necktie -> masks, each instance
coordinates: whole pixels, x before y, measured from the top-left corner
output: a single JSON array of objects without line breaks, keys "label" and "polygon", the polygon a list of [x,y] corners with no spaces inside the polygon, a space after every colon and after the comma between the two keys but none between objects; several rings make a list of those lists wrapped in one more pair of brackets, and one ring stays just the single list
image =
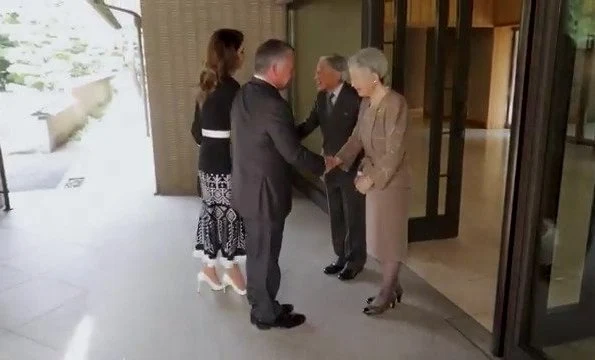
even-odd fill
[{"label": "necktie", "polygon": [[334,93],[330,93],[327,97],[327,111],[328,115],[330,115],[332,111],[334,106],[333,101],[335,94]]}]

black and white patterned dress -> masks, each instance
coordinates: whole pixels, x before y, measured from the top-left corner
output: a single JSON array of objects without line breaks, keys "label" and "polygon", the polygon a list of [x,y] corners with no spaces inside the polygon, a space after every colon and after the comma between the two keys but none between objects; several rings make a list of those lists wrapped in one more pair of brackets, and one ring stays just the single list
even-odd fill
[{"label": "black and white patterned dress", "polygon": [[199,159],[199,171],[197,180],[202,196],[202,206],[197,229],[195,250],[194,256],[203,258],[205,262],[214,261],[221,254],[222,260],[233,261],[240,256],[245,256],[245,244],[246,232],[242,218],[231,206],[231,164],[230,141],[230,112],[232,101],[240,85],[230,76],[222,79],[214,91],[209,94],[201,107],[197,105],[192,130],[193,136],[200,146]]}]

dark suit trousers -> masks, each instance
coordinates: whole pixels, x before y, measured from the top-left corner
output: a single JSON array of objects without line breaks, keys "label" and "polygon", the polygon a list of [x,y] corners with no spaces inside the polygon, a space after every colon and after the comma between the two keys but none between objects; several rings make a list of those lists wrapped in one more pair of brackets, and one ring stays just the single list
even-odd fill
[{"label": "dark suit trousers", "polygon": [[281,305],[275,300],[280,286],[280,282],[281,274],[278,262],[281,249],[285,220],[268,220],[244,219],[247,232],[246,246],[247,256],[246,264],[247,276],[247,292],[248,300],[252,308],[251,314],[257,319],[266,323],[273,323],[281,313]]},{"label": "dark suit trousers", "polygon": [[339,265],[345,265],[354,270],[358,271],[362,269],[365,264],[367,255],[366,251],[365,228],[365,197],[357,191],[353,183],[353,179],[349,176],[346,180],[340,181],[327,182],[327,194],[331,223],[331,231],[333,247],[338,259]]}]

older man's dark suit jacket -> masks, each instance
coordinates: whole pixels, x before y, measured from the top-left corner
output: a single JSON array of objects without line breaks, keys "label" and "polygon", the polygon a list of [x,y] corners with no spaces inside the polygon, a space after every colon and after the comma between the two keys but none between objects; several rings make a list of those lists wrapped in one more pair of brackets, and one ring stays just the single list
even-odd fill
[{"label": "older man's dark suit jacket", "polygon": [[302,145],[294,125],[294,118],[289,105],[276,88],[260,79],[253,78],[240,89],[233,103],[231,113],[232,143],[232,205],[245,218],[277,221],[284,220],[291,210],[292,202],[292,166],[319,176],[323,174],[325,166],[323,157],[311,152]]},{"label": "older man's dark suit jacket", "polygon": [[[316,128],[320,127],[322,133],[323,145],[323,150],[325,155],[333,156],[340,150],[352,133],[357,121],[361,99],[355,89],[349,83],[344,83],[342,88],[330,113],[328,113],[327,104],[327,93],[321,90],[317,95],[315,103],[306,121],[297,126],[298,133],[301,138],[304,138],[311,134]],[[348,181],[352,183],[359,164],[359,158],[354,164],[353,168],[346,174],[339,169],[335,169],[328,174],[325,179],[328,182],[332,183]]]}]

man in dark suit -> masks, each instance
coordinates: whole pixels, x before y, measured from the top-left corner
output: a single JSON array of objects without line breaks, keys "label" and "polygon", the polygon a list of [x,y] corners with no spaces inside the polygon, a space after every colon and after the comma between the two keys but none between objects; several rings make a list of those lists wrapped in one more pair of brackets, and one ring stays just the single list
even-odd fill
[{"label": "man in dark suit", "polygon": [[288,44],[279,40],[270,40],[258,47],[255,58],[255,76],[239,90],[231,109],[232,147],[232,204],[244,219],[247,232],[247,294],[251,307],[251,322],[260,329],[275,327],[290,328],[305,323],[305,315],[293,313],[293,306],[289,304],[282,305],[275,301],[280,283],[280,269],[278,263],[285,221],[292,207],[292,165],[321,177],[325,170],[324,158],[306,149],[301,143],[295,128],[293,115],[289,105],[280,94],[278,90],[285,89],[293,76],[294,60],[294,49]]},{"label": "man in dark suit", "polygon": [[[349,172],[344,172],[337,168],[325,175],[325,179],[331,223],[332,244],[337,257],[336,261],[324,268],[324,273],[332,275],[338,274],[338,278],[342,280],[352,280],[363,268],[366,261],[365,216],[365,197],[355,189],[354,182],[357,172],[358,160]],[[346,142],[352,133],[357,121],[361,99],[354,88],[344,81],[347,73],[347,66],[345,58],[339,55],[321,57],[317,65],[315,79],[319,91],[313,108],[307,120],[298,126],[298,131],[302,139],[312,133],[317,127],[321,128],[323,139],[323,151],[325,156],[334,156]]]}]

